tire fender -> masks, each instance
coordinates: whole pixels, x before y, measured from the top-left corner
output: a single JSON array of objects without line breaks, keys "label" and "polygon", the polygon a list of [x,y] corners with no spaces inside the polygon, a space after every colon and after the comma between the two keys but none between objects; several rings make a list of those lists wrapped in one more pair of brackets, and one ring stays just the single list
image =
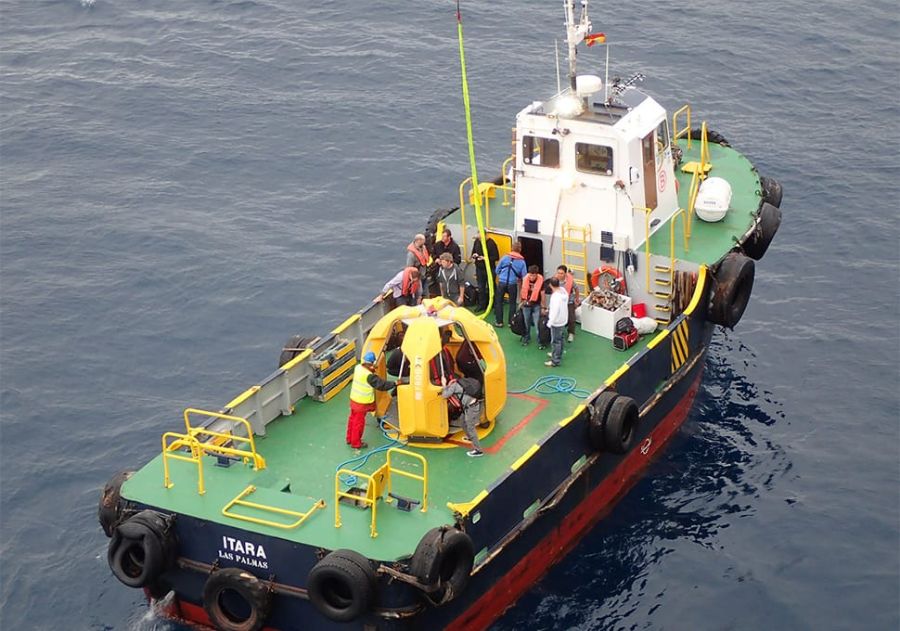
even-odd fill
[{"label": "tire fender", "polygon": [[[278,367],[280,368],[305,350],[308,344],[314,341],[315,337],[299,335],[294,335],[286,342],[279,357]],[[292,350],[294,349],[301,349],[299,350]]]},{"label": "tire fender", "polygon": [[715,285],[712,296],[709,312],[709,321],[731,329],[738,324],[748,304],[752,290],[755,272],[755,265],[753,260],[738,252],[730,252],[722,261],[715,273]]},{"label": "tire fender", "polygon": [[143,510],[115,527],[108,549],[108,563],[115,576],[125,585],[138,588],[152,585],[174,562],[177,545],[166,518],[162,515],[151,510]]},{"label": "tire fender", "polygon": [[589,431],[589,441],[592,447],[596,450],[602,450],[606,449],[605,429],[608,415],[611,407],[615,399],[619,396],[616,392],[609,390],[603,390],[591,404],[590,408]]},{"label": "tire fender", "polygon": [[763,201],[768,203],[776,207],[780,207],[783,196],[783,189],[781,184],[773,178],[769,178],[764,176],[760,176],[760,193]]},{"label": "tire fender", "polygon": [[640,418],[639,408],[636,403],[631,397],[620,395],[612,401],[606,419],[604,430],[604,441],[607,450],[613,453],[622,454],[626,453],[630,450],[634,443]]},{"label": "tire fender", "polygon": [[767,202],[763,202],[757,215],[757,219],[754,227],[741,246],[744,253],[754,260],[759,260],[763,257],[780,226],[782,219],[782,214],[779,208]]},{"label": "tire fender", "polygon": [[434,589],[433,600],[440,604],[448,603],[465,590],[468,583],[474,562],[474,546],[470,536],[454,527],[444,526],[429,530],[420,541],[413,555],[410,565],[410,572],[422,583]]},{"label": "tire fender", "polygon": [[318,611],[329,619],[339,622],[349,622],[369,612],[376,602],[377,594],[377,579],[368,558],[352,550],[342,549],[329,553],[314,566],[308,575],[307,590],[311,602]]},{"label": "tire fender", "polygon": [[116,527],[124,518],[127,503],[120,496],[122,486],[135,472],[129,470],[116,473],[104,487],[99,501],[98,512],[98,520],[107,537],[112,537]]},{"label": "tire fender", "polygon": [[225,568],[213,572],[205,583],[203,591],[203,607],[215,628],[221,631],[259,631],[265,623],[271,610],[272,595],[267,585],[254,575],[238,568]]}]

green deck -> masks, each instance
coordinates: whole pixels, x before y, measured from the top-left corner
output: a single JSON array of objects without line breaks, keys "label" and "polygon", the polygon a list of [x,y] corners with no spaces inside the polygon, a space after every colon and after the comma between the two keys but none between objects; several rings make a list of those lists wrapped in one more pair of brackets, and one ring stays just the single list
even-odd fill
[{"label": "green deck", "polygon": [[[388,560],[411,554],[422,535],[430,528],[454,521],[446,502],[469,502],[504,472],[559,421],[571,415],[581,400],[567,394],[510,395],[492,434],[482,441],[488,453],[480,459],[467,458],[464,448],[434,449],[411,448],[427,457],[429,485],[428,511],[405,513],[382,503],[378,509],[378,538],[369,538],[370,511],[345,505],[341,506],[342,528],[334,528],[334,479],[336,467],[356,453],[344,443],[349,387],[326,404],[307,398],[299,402],[293,415],[277,419],[267,426],[267,436],[257,438],[257,448],[267,461],[268,468],[259,472],[240,464],[226,468],[214,466],[212,456],[204,459],[206,495],[197,494],[197,465],[181,461],[171,461],[172,488],[164,489],[162,456],[158,456],[131,478],[122,489],[124,497],[164,509],[326,549],[350,547],[369,557]],[[522,348],[517,337],[505,328],[498,331],[509,368],[508,390],[525,390],[540,377],[551,374],[576,378],[578,387],[592,392],[632,355],[642,350],[654,336],[646,336],[626,354],[613,349],[609,340],[579,331],[573,344],[567,344],[561,367],[545,368],[546,353],[533,344]],[[689,253],[678,251],[677,255],[696,262],[712,263],[732,246],[733,238],[744,233],[758,204],[758,180],[748,161],[731,150],[712,145],[713,174],[728,178],[734,189],[733,210],[722,223],[708,224],[695,219]],[[252,501],[298,511],[307,511],[318,498],[328,504],[297,528],[284,530],[222,516],[222,508],[251,484],[259,488]],[[372,449],[386,443],[370,416],[365,437]],[[653,252],[669,254],[668,228],[652,239]],[[394,489],[402,495],[417,497],[416,484],[402,478]],[[375,455],[362,470],[369,472],[384,463],[384,454]],[[681,175],[681,196],[686,197],[690,176]],[[497,220],[504,211],[499,193],[494,206]],[[684,160],[693,159],[700,148],[697,141]],[[290,494],[279,491],[290,480]],[[175,423],[171,429],[181,431]]]}]

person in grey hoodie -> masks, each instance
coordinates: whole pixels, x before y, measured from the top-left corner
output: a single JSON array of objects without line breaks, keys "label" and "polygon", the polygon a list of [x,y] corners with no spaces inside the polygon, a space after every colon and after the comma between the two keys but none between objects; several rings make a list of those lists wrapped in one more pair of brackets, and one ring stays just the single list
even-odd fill
[{"label": "person in grey hoodie", "polygon": [[477,426],[481,422],[482,400],[467,394],[458,379],[454,379],[448,382],[442,378],[442,397],[446,399],[455,398],[461,405],[463,412],[464,432],[472,446],[471,450],[467,451],[466,456],[473,457],[481,457],[484,453],[481,447],[477,433]]}]

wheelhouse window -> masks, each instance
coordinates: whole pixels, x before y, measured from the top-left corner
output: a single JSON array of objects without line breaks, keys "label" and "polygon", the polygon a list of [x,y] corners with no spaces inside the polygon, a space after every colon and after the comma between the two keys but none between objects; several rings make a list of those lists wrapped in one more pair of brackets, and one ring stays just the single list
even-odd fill
[{"label": "wheelhouse window", "polygon": [[526,135],[522,140],[522,151],[523,161],[525,165],[559,168],[559,142],[555,139]]},{"label": "wheelhouse window", "polygon": [[582,143],[576,143],[576,167],[579,171],[584,172],[606,175],[613,175],[613,149],[607,146]]}]

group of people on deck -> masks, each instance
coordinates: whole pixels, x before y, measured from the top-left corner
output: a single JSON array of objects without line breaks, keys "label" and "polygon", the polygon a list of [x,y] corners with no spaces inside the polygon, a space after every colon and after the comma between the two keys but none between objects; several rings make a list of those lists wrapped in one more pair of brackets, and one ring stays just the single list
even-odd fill
[{"label": "group of people on deck", "polygon": [[[569,344],[575,340],[575,310],[580,302],[579,292],[573,276],[565,265],[560,265],[553,275],[545,279],[539,267],[526,265],[520,242],[513,243],[510,252],[499,259],[497,247],[492,239],[487,238],[487,248],[476,238],[473,244],[471,259],[476,263],[477,306],[480,311],[486,310],[489,294],[487,285],[496,279],[494,299],[495,327],[504,327],[503,309],[504,299],[509,303],[507,323],[511,324],[517,309],[522,308],[526,330],[520,341],[524,347],[530,343],[532,327],[538,329],[542,314],[547,316],[547,326],[550,331],[550,351],[545,366],[554,367],[561,364],[566,331]],[[424,297],[441,295],[460,305],[464,305],[466,284],[463,272],[460,267],[461,250],[446,227],[429,252],[424,234],[417,234],[407,247],[405,267],[386,283],[375,301],[390,300],[391,306],[420,304]],[[495,275],[488,275],[483,262],[486,256]],[[429,267],[429,260],[435,261]],[[539,349],[546,348],[539,343]]]},{"label": "group of people on deck", "polygon": [[[549,358],[544,364],[549,367],[559,366],[562,360],[563,344],[567,331],[569,344],[575,340],[575,309],[580,303],[579,291],[573,276],[565,265],[558,266],[554,275],[545,279],[537,265],[526,266],[519,242],[512,244],[511,251],[500,260],[496,267],[498,290],[494,297],[495,327],[504,327],[503,310],[504,298],[508,298],[508,316],[507,323],[511,325],[517,309],[522,309],[526,330],[520,342],[524,347],[530,343],[532,327],[538,329],[541,316],[547,315],[547,326],[550,331],[550,347]],[[539,342],[538,349],[544,349],[544,345]]]}]

